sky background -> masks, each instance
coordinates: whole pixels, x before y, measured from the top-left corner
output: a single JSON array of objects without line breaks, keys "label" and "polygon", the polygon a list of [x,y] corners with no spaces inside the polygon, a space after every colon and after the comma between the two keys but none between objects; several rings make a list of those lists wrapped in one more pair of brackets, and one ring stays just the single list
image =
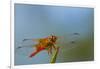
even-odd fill
[{"label": "sky background", "polygon": [[[30,58],[27,56],[34,50],[31,48],[24,48],[20,50],[16,50],[16,48],[20,45],[32,45],[32,41],[28,41],[28,42],[22,44],[22,40],[26,38],[43,38],[48,36],[51,34],[53,34],[60,37],[58,41],[60,43],[56,44],[61,47],[60,50],[60,52],[58,56],[57,62],[63,62],[74,61],[89,60],[93,60],[93,40],[94,32],[93,28],[94,18],[94,9],[92,8],[86,8],[76,7],[58,6],[53,6],[41,5],[37,5],[19,4],[15,4],[15,65],[21,65],[34,64],[49,63],[50,58],[47,53],[46,51],[43,51],[35,56],[36,57]],[[79,35],[77,36],[72,34],[74,33],[79,33]],[[72,44],[69,42],[74,41],[75,41],[75,44]],[[33,43],[34,45],[34,42]]]}]

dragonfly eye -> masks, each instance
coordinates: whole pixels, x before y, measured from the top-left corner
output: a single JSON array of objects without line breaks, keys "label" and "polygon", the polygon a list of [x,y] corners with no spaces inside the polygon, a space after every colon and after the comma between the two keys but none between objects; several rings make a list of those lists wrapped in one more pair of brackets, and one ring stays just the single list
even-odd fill
[{"label": "dragonfly eye", "polygon": [[55,36],[53,36],[53,39],[56,40],[58,38]]}]

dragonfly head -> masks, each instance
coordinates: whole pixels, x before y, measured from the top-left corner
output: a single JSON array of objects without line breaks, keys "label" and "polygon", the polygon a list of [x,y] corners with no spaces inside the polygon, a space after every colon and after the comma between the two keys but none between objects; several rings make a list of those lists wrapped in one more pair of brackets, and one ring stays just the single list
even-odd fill
[{"label": "dragonfly head", "polygon": [[56,42],[57,38],[58,37],[54,35],[50,35],[49,38],[52,42]]}]

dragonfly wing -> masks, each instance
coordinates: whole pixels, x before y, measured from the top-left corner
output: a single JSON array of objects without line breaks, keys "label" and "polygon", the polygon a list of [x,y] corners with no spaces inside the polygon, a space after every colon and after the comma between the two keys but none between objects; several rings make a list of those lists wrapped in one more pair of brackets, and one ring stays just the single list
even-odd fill
[{"label": "dragonfly wing", "polygon": [[22,40],[23,42],[28,41],[38,42],[44,38],[40,38],[38,39],[24,39]]},{"label": "dragonfly wing", "polygon": [[33,51],[35,46],[29,45],[31,46],[20,46],[16,48],[15,49],[15,54],[21,56],[27,56]]}]

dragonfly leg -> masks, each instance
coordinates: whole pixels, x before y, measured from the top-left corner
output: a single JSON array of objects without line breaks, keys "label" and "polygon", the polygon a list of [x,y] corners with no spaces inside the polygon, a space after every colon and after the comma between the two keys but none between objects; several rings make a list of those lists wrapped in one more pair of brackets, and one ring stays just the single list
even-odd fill
[{"label": "dragonfly leg", "polygon": [[52,54],[52,47],[50,47],[47,49],[48,55],[50,55]]},{"label": "dragonfly leg", "polygon": [[56,50],[57,47],[54,45],[51,46]]}]

